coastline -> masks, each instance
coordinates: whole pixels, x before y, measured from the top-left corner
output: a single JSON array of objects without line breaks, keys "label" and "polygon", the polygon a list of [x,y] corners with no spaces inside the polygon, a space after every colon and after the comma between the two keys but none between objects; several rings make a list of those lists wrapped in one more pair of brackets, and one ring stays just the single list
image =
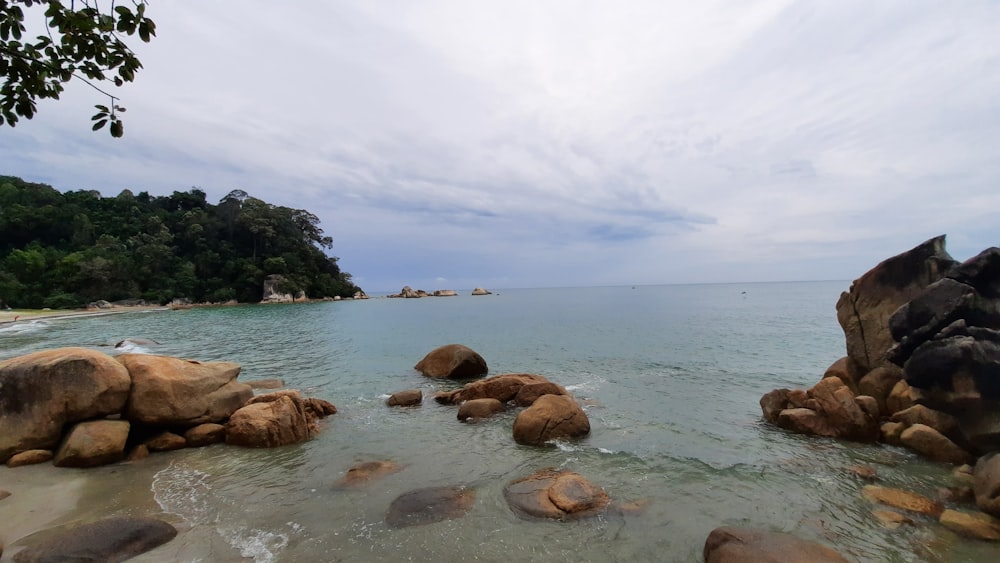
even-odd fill
[{"label": "coastline", "polygon": [[52,320],[77,317],[85,317],[109,315],[131,312],[158,311],[170,311],[170,307],[160,306],[137,306],[133,307],[116,307],[109,309],[40,310],[34,309],[22,309],[0,310],[0,326],[41,319]]}]

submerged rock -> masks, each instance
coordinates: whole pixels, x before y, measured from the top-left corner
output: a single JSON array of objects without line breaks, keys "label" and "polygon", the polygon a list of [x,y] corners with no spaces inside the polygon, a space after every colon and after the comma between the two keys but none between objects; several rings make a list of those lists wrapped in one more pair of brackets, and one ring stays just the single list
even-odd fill
[{"label": "submerged rock", "polygon": [[804,540],[791,535],[746,528],[728,527],[720,527],[712,531],[706,540],[703,551],[704,563],[734,563],[738,562],[769,563],[849,563],[846,559],[833,549],[814,542]]},{"label": "submerged rock", "polygon": [[595,515],[609,506],[610,499],[606,492],[577,473],[566,470],[557,470],[549,468],[510,482],[504,489],[504,496],[509,506],[514,513],[523,518],[527,517],[557,519],[577,518]]},{"label": "submerged rock", "polygon": [[433,487],[411,491],[398,497],[391,503],[386,516],[386,523],[397,528],[428,524],[445,520],[459,518],[465,515],[472,506],[475,499],[475,491],[464,487]]},{"label": "submerged rock", "polygon": [[335,486],[339,488],[356,488],[367,484],[370,482],[398,472],[403,470],[404,466],[389,460],[378,460],[361,463],[350,468],[343,477],[336,482]]},{"label": "submerged rock", "polygon": [[413,367],[427,377],[438,378],[462,379],[479,377],[488,374],[488,367],[484,359],[472,349],[460,344],[450,344],[434,349]]},{"label": "submerged rock", "polygon": [[940,503],[918,494],[907,491],[874,485],[868,485],[863,488],[862,493],[865,498],[873,502],[879,503],[905,510],[934,516],[938,516],[943,509]]},{"label": "submerged rock", "polygon": [[422,400],[422,391],[419,389],[411,389],[407,390],[401,391],[392,394],[386,401],[387,406],[415,406],[421,404]]},{"label": "submerged rock", "polygon": [[53,537],[49,537],[38,545],[31,546],[15,555],[14,560],[19,563],[80,562],[105,562],[110,563],[124,561],[146,552],[171,540],[177,535],[177,530],[170,524],[153,518],[131,517],[114,517],[71,528]]},{"label": "submerged rock", "polygon": [[942,525],[964,536],[983,540],[1000,541],[1000,521],[987,514],[959,511],[949,509],[942,512],[939,520]]}]

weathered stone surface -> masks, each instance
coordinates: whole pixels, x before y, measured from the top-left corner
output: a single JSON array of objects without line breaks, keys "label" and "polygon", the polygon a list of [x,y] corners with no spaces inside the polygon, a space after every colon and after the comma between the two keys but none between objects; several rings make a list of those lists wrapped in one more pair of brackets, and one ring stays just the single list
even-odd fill
[{"label": "weathered stone surface", "polygon": [[896,366],[884,366],[875,369],[869,372],[862,377],[858,385],[858,394],[871,396],[875,398],[878,404],[880,413],[892,414],[887,410],[887,398],[894,387],[903,377],[902,369]]},{"label": "weathered stone surface", "polygon": [[419,389],[411,389],[407,390],[401,391],[392,394],[386,401],[387,406],[413,406],[421,404],[422,400],[422,391]]},{"label": "weathered stone surface", "polygon": [[413,367],[427,377],[438,378],[464,379],[479,377],[488,374],[488,367],[484,359],[472,349],[460,344],[451,344],[436,348]]},{"label": "weathered stone surface", "polygon": [[956,321],[951,331],[938,333],[935,337],[916,348],[904,366],[905,377],[909,385],[926,389],[940,388],[957,391],[954,376],[958,374],[968,374],[974,383],[974,387],[963,391],[974,393],[976,401],[980,395],[984,398],[996,400],[1000,398],[1000,331],[964,326],[964,321]]},{"label": "weathered stone surface", "polygon": [[945,272],[956,263],[944,249],[944,235],[929,240],[906,252],[885,260],[853,282],[849,291],[842,294],[836,306],[838,319],[845,333],[848,355],[863,374],[888,363],[887,352],[895,344],[889,329],[889,319],[897,309],[914,298],[926,287],[942,278]]},{"label": "weathered stone surface", "polygon": [[994,516],[1000,517],[1000,454],[991,454],[980,458],[975,465],[973,472],[973,488],[977,507],[981,510]]},{"label": "weathered stone surface", "polygon": [[860,377],[856,364],[852,362],[850,358],[845,356],[837,360],[827,368],[823,375],[822,379],[833,377],[838,378],[854,392],[858,392],[858,385]]},{"label": "weathered stone surface", "polygon": [[535,401],[533,405],[519,413],[513,425],[513,438],[518,444],[533,445],[541,445],[551,440],[563,438],[578,438],[590,433],[589,419],[572,396],[564,395],[544,395]]},{"label": "weathered stone surface", "polygon": [[837,430],[830,425],[826,419],[814,410],[802,407],[782,410],[779,414],[776,422],[778,426],[796,433],[829,437],[833,437],[837,436]]},{"label": "weathered stone surface", "polygon": [[334,485],[339,488],[355,488],[363,486],[373,481],[398,472],[403,470],[404,466],[390,460],[379,460],[361,463],[350,468],[341,479],[339,479]]},{"label": "weathered stone surface", "polygon": [[411,491],[396,498],[390,505],[386,518],[386,523],[393,527],[399,528],[432,523],[464,516],[472,506],[475,500],[475,491],[465,487],[433,487]]},{"label": "weathered stone surface", "polygon": [[944,412],[934,410],[919,404],[898,412],[889,417],[892,422],[901,422],[908,426],[916,424],[922,424],[933,428],[945,436],[956,436],[959,430],[959,424],[957,418]]},{"label": "weathered stone surface", "polygon": [[191,447],[201,447],[225,441],[225,425],[214,423],[204,423],[188,429],[184,435],[187,445]]},{"label": "weathered stone surface", "polygon": [[32,465],[47,462],[53,460],[54,453],[50,450],[35,449],[21,452],[12,456],[7,460],[6,465],[11,468],[27,465]]},{"label": "weathered stone surface", "polygon": [[967,316],[976,300],[977,295],[973,287],[948,278],[944,278],[931,284],[907,303],[901,306],[889,319],[890,332],[897,343],[889,352],[889,359],[901,367],[914,350],[951,323]]},{"label": "weathered stone surface", "polygon": [[126,461],[130,462],[134,462],[143,460],[148,458],[150,453],[148,447],[144,444],[138,444],[130,451],[126,457]]},{"label": "weathered stone surface", "polygon": [[307,414],[310,418],[321,419],[337,413],[337,408],[331,403],[325,400],[313,397],[303,399],[303,405]]},{"label": "weathered stone surface", "polygon": [[168,523],[151,518],[131,517],[115,517],[101,520],[69,529],[53,537],[47,537],[44,542],[29,547],[15,555],[14,560],[18,563],[87,562],[102,562],[113,563],[127,560],[172,540],[177,534],[176,529]]},{"label": "weathered stone surface", "polygon": [[199,362],[170,357],[139,354],[122,354],[116,358],[127,368],[132,378],[132,386],[125,415],[129,420],[146,425],[163,427],[190,426],[207,422],[222,422],[253,396],[253,391],[248,385],[235,381],[241,369],[238,364],[230,362]]},{"label": "weathered stone surface", "polygon": [[863,496],[870,501],[909,511],[935,516],[939,515],[944,508],[939,503],[921,495],[907,491],[874,485],[866,485],[862,491]]},{"label": "weathered stone surface", "polygon": [[759,402],[764,419],[773,423],[777,423],[780,413],[789,407],[789,389],[782,388],[780,389],[775,389],[762,396]]},{"label": "weathered stone surface", "polygon": [[[308,421],[301,400],[297,402],[289,395],[281,395],[267,401],[251,402],[233,413],[226,424],[226,444],[250,447],[276,447],[305,441],[310,435]],[[250,400],[260,399],[263,395]]]},{"label": "weathered stone surface", "polygon": [[967,463],[972,459],[971,455],[932,427],[922,424],[914,424],[904,429],[900,436],[900,443],[933,461],[957,464]]},{"label": "weathered stone surface", "polygon": [[786,534],[736,527],[720,527],[712,531],[706,540],[703,551],[704,563],[736,563],[740,562],[755,563],[847,563],[848,560],[831,548]]},{"label": "weathered stone surface", "polygon": [[150,452],[169,451],[183,448],[187,446],[187,440],[182,436],[169,432],[161,432],[144,442]]},{"label": "weathered stone surface", "polygon": [[487,418],[504,410],[504,404],[497,399],[487,398],[482,399],[475,399],[463,402],[460,406],[457,415],[458,420],[465,421],[472,419],[480,419]]},{"label": "weathered stone surface", "polygon": [[75,422],[102,417],[121,412],[127,400],[131,381],[127,370],[106,354],[83,348],[61,348],[26,355],[0,362],[0,462],[4,462],[14,453],[34,449],[53,449],[59,444],[64,426]]},{"label": "weathered stone surface", "polygon": [[549,468],[510,482],[504,489],[504,496],[511,510],[521,518],[545,518],[561,520],[591,516],[599,513],[610,505],[610,498],[602,488],[592,483],[577,473],[566,470],[557,470]]},{"label": "weathered stone surface", "polygon": [[981,540],[1000,541],[1000,521],[985,513],[957,511],[948,509],[943,511],[939,520],[942,525],[962,535]]},{"label": "weathered stone surface", "polygon": [[92,467],[120,461],[124,455],[124,450],[130,427],[130,422],[119,420],[98,420],[78,423],[68,433],[56,452],[54,459],[54,465],[62,467]]},{"label": "weathered stone surface", "polygon": [[262,289],[262,298],[261,303],[289,303],[294,301],[294,296],[290,293],[282,291],[286,279],[283,275],[277,274],[270,274],[264,279]]},{"label": "weathered stone surface", "polygon": [[546,378],[533,374],[503,374],[470,383],[455,391],[437,393],[433,396],[437,402],[444,404],[458,404],[465,401],[483,398],[493,398],[505,403],[514,400],[521,388],[526,385],[548,382]]},{"label": "weathered stone surface", "polygon": [[844,383],[837,378],[825,378],[815,385],[810,391],[810,396],[818,402],[821,414],[836,431],[837,437],[859,440],[873,440],[877,437],[878,429],[878,423],[877,419],[868,414],[857,404],[851,391]]},{"label": "weathered stone surface", "polygon": [[866,424],[871,425],[880,418],[880,410],[877,400],[872,396],[862,394],[854,397],[854,402],[865,414],[867,419]]},{"label": "weathered stone surface", "polygon": [[531,405],[540,397],[547,394],[558,395],[566,395],[567,393],[564,387],[552,382],[542,382],[538,383],[530,383],[523,386],[519,389],[514,399],[516,405],[522,407],[526,407]]}]

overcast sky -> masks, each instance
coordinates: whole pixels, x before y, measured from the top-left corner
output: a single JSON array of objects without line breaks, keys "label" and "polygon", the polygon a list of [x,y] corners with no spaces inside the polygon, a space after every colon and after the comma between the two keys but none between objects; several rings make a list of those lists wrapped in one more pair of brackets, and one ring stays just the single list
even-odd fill
[{"label": "overcast sky", "polygon": [[126,106],[124,139],[89,131],[93,104],[107,103],[96,91],[73,84],[58,102],[43,101],[35,119],[0,129],[0,171],[64,190],[95,189],[112,196],[126,188],[162,195],[199,186],[214,203],[236,187],[271,203],[310,210],[319,216],[342,266],[366,290],[494,288],[667,283],[853,279],[883,259],[939,234],[947,234],[950,253],[963,260],[1000,241],[1000,4],[992,1],[700,1],[480,1],[269,2],[153,2],[147,13],[157,22],[157,38],[135,46],[144,65],[135,82],[117,90]]}]

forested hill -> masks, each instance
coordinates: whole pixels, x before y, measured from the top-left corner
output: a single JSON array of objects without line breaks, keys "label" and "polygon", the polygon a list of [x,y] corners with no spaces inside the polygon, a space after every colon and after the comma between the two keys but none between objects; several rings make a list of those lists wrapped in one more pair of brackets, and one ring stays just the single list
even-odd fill
[{"label": "forested hill", "polygon": [[319,219],[308,211],[272,205],[236,189],[215,205],[207,203],[205,191],[194,189],[160,197],[126,190],[114,197],[102,197],[98,191],[60,192],[47,185],[26,182],[16,177],[0,176],[0,303],[19,308],[73,308],[100,299],[111,301],[138,298],[163,304],[175,298],[188,298],[195,302],[241,301],[254,302],[261,300],[263,278],[270,274],[283,274],[287,280],[282,291],[293,293],[301,290],[313,298],[353,295],[358,289],[337,264],[337,258],[327,256],[323,250],[332,248],[332,241],[319,226]]}]

